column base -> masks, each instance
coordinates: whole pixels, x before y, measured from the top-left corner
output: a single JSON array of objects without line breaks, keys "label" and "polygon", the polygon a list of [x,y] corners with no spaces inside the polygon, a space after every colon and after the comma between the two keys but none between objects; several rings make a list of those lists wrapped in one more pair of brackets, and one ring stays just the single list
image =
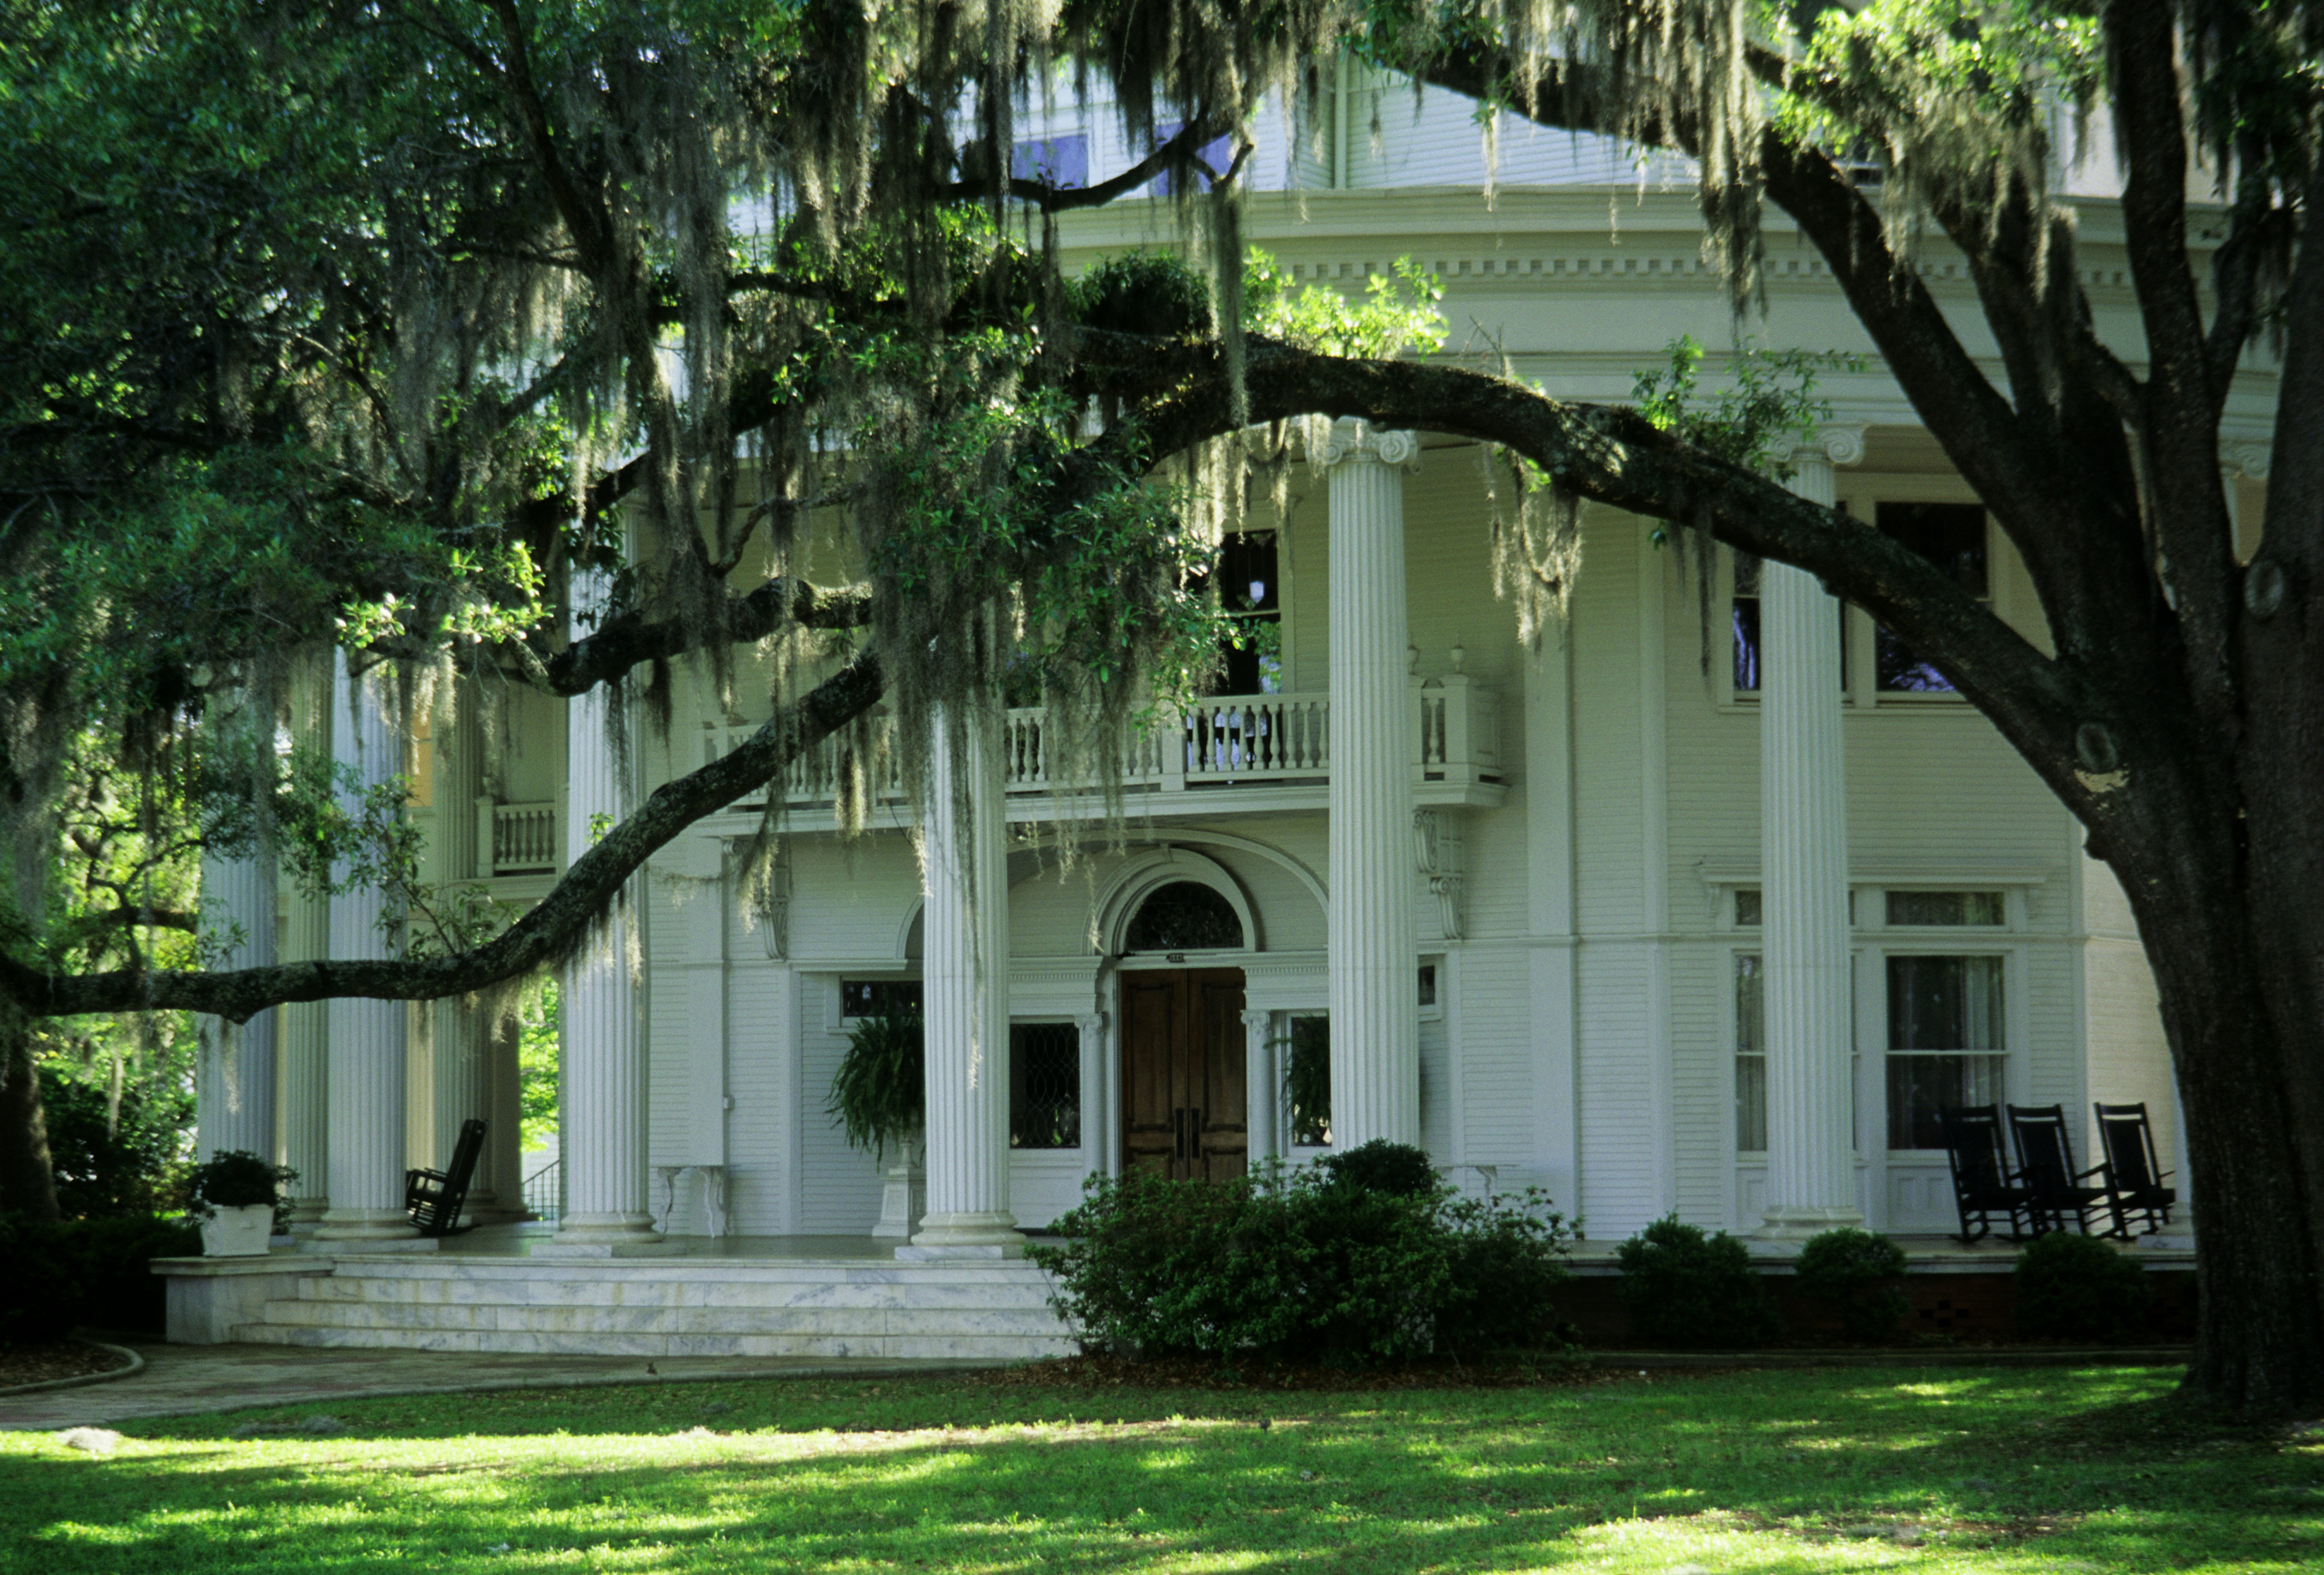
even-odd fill
[{"label": "column base", "polygon": [[952,1257],[1009,1257],[1022,1256],[1026,1238],[1017,1230],[1014,1216],[1007,1211],[932,1212],[927,1215],[908,1245],[895,1248],[895,1257],[907,1260]]},{"label": "column base", "polygon": [[1754,1239],[1764,1241],[1803,1241],[1830,1230],[1863,1227],[1864,1216],[1858,1209],[1848,1206],[1784,1205],[1767,1209],[1763,1215],[1764,1224],[1752,1234]]},{"label": "column base", "polygon": [[401,1209],[334,1209],[323,1215],[316,1229],[300,1239],[301,1248],[323,1251],[433,1251],[438,1247],[438,1239],[422,1237]]},{"label": "column base", "polygon": [[654,1230],[651,1215],[644,1213],[568,1214],[560,1220],[554,1237],[530,1247],[529,1256],[539,1257],[595,1257],[668,1255],[684,1250]]}]

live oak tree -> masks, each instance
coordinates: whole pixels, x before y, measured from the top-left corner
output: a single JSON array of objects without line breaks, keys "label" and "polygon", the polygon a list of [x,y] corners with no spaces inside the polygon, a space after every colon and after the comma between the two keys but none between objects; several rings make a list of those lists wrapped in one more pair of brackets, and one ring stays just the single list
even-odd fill
[{"label": "live oak tree", "polygon": [[[2129,892],[2155,970],[2190,1131],[2204,1299],[2194,1386],[2255,1407],[2324,1403],[2324,264],[2300,243],[2319,175],[2316,14],[2307,5],[1890,1],[1818,16],[1707,0],[1054,5],[677,3],[625,11],[496,0],[129,8],[10,4],[0,398],[0,741],[16,861],[0,992],[29,1016],[169,1008],[228,1015],[340,993],[418,999],[488,988],[563,955],[652,850],[833,732],[868,749],[867,712],[888,705],[908,779],[922,780],[934,717],[958,728],[1005,683],[1042,688],[1101,779],[1142,695],[1187,680],[1216,638],[1198,574],[1222,526],[1263,498],[1305,421],[1343,415],[1466,436],[1501,451],[1517,495],[1499,557],[1528,627],[1554,613],[1572,576],[1571,502],[1590,498],[1814,571],[1929,658],[2058,792]],[[1397,353],[1426,316],[1414,299],[1366,324],[1315,292],[1286,299],[1247,276],[1235,216],[1252,118],[1268,95],[1312,111],[1320,62],[1342,50],[1546,124],[1606,132],[1695,161],[1710,249],[1749,312],[1767,202],[1819,249],[1900,386],[2028,565],[2052,648],[2037,649],[1914,553],[1745,467],[1686,419],[1562,402],[1484,370]],[[564,695],[622,685],[659,710],[683,659],[724,699],[739,682],[769,684],[774,719],[730,756],[659,788],[512,926],[423,955],[227,972],[93,965],[60,945],[43,855],[92,754],[143,780],[168,776],[171,748],[212,760],[209,797],[269,806],[216,837],[263,843],[310,810],[262,751],[207,744],[220,706],[280,706],[293,647],[337,641],[388,673],[414,715],[449,676]],[[2056,130],[2085,108],[2113,128],[2144,343],[2102,343],[2075,271],[2073,213],[2052,195]],[[1055,216],[1139,192],[1170,173],[1191,270],[1129,259],[1069,287],[1055,265]],[[1095,188],[1063,189],[1015,152],[1024,107],[1101,85],[1148,160]],[[2238,558],[2219,479],[2218,432],[2230,380],[2253,365],[2276,376],[2274,471],[2256,553]],[[1999,365],[1973,355],[1920,281],[1914,247],[1940,243],[1966,261]],[[569,643],[556,603],[569,564],[620,568],[613,611]],[[857,560],[847,585],[811,585],[796,571],[807,519],[836,520]]]}]

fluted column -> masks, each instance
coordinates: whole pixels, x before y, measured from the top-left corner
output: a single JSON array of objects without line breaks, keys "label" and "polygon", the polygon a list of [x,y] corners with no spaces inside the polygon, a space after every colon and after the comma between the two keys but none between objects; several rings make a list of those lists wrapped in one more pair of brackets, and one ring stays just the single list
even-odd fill
[{"label": "fluted column", "polygon": [[[197,1085],[198,1159],[206,1160],[221,1152],[244,1151],[272,1158],[277,1151],[275,1103],[278,1011],[271,1008],[239,1026],[212,1016],[201,1018],[200,1055]],[[201,859],[202,921],[205,931],[223,944],[215,966],[227,970],[271,966],[276,962],[276,889],[274,860],[261,852],[235,859]]]},{"label": "fluted column", "polygon": [[[1838,603],[1808,572],[1769,561],[1761,569],[1762,862],[1768,1166],[1763,1238],[1803,1239],[1838,1226],[1860,1224],[1852,1133],[1853,1091],[1849,888]],[[1828,507],[1835,502],[1833,462],[1850,463],[1862,454],[1859,429],[1831,427],[1793,455],[1794,493]]]},{"label": "fluted column", "polygon": [[[319,1242],[423,1246],[403,1211],[407,1132],[408,1012],[404,1002],[337,997],[328,1002],[327,1015],[328,1208],[315,1236]],[[334,761],[355,773],[355,787],[340,790],[343,809],[359,815],[362,792],[401,776],[403,742],[371,685],[351,677],[345,651],[334,652],[331,704]],[[385,960],[397,950],[387,895],[377,888],[357,887],[331,897],[327,915],[328,954],[336,960]]]},{"label": "fluted column", "polygon": [[[327,1209],[327,1001],[290,1003],[280,1009],[278,1111],[283,1162],[297,1174],[289,1186],[292,1232],[310,1235]],[[320,657],[300,657],[291,695],[291,736],[297,751],[328,754],[331,745],[331,668]],[[285,962],[313,961],[328,955],[328,901],[294,887],[290,892],[278,945]]]},{"label": "fluted column", "polygon": [[[571,1252],[597,1253],[659,1242],[649,1208],[647,1156],[647,1066],[631,962],[640,950],[636,933],[642,893],[635,878],[581,952],[565,965],[560,982],[562,1045],[560,1146],[567,1203],[552,1247]],[[609,734],[612,698],[598,687],[568,701],[565,867],[569,870],[593,846],[592,818],[619,823],[631,808],[624,760],[617,759]],[[575,571],[569,595],[576,640],[585,632],[579,614],[604,605],[612,582],[604,571]]]},{"label": "fluted column", "polygon": [[1413,725],[1408,677],[1402,471],[1419,456],[1416,435],[1342,420],[1320,458],[1329,474],[1330,583],[1328,591],[1331,709],[1327,922],[1332,1144],[1342,1150],[1375,1138],[1416,1145],[1420,1138],[1416,945],[1410,853],[1413,817]]},{"label": "fluted column", "polygon": [[1010,1203],[1008,1089],[1010,947],[1004,792],[997,716],[988,708],[968,718],[957,753],[945,716],[937,715],[923,831],[924,903],[923,984],[927,1127],[927,1210],[919,1230],[898,1256],[1014,1256],[1023,1244]]}]

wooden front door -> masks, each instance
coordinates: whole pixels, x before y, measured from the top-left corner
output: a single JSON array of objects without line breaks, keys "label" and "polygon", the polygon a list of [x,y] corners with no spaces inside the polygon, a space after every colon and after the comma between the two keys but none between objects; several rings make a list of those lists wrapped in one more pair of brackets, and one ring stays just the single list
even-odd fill
[{"label": "wooden front door", "polygon": [[1183,1178],[1228,1179],[1245,1174],[1249,1149],[1243,973],[1238,968],[1123,972],[1124,1166]]}]

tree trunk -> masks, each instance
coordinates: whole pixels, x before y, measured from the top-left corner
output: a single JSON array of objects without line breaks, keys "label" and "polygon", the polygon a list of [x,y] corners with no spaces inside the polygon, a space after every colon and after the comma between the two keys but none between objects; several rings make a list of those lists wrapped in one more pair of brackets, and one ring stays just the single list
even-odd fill
[{"label": "tree trunk", "polygon": [[58,1220],[60,1213],[46,1132],[37,1069],[20,1018],[14,1027],[0,1027],[6,1040],[0,1044],[0,1211],[14,1212],[44,1222]]},{"label": "tree trunk", "polygon": [[[2134,903],[2172,1050],[2190,1152],[2181,1157],[2182,1187],[2192,1188],[2200,1305],[2195,1354],[2186,1380],[2190,1390],[2242,1411],[2312,1415],[2324,1407],[2324,1275],[2319,1275],[2319,1214],[2308,1176],[2324,1139],[2292,1085],[2312,1078],[2314,1025],[2289,1035],[2263,940],[2281,923],[2318,946],[2317,927],[2268,910],[2264,894],[2238,880],[2182,879],[2200,861],[2172,861],[2168,854],[2188,852],[2183,842],[2174,849],[2145,849],[2112,860]],[[2233,812],[2202,820],[2233,824]]]}]

